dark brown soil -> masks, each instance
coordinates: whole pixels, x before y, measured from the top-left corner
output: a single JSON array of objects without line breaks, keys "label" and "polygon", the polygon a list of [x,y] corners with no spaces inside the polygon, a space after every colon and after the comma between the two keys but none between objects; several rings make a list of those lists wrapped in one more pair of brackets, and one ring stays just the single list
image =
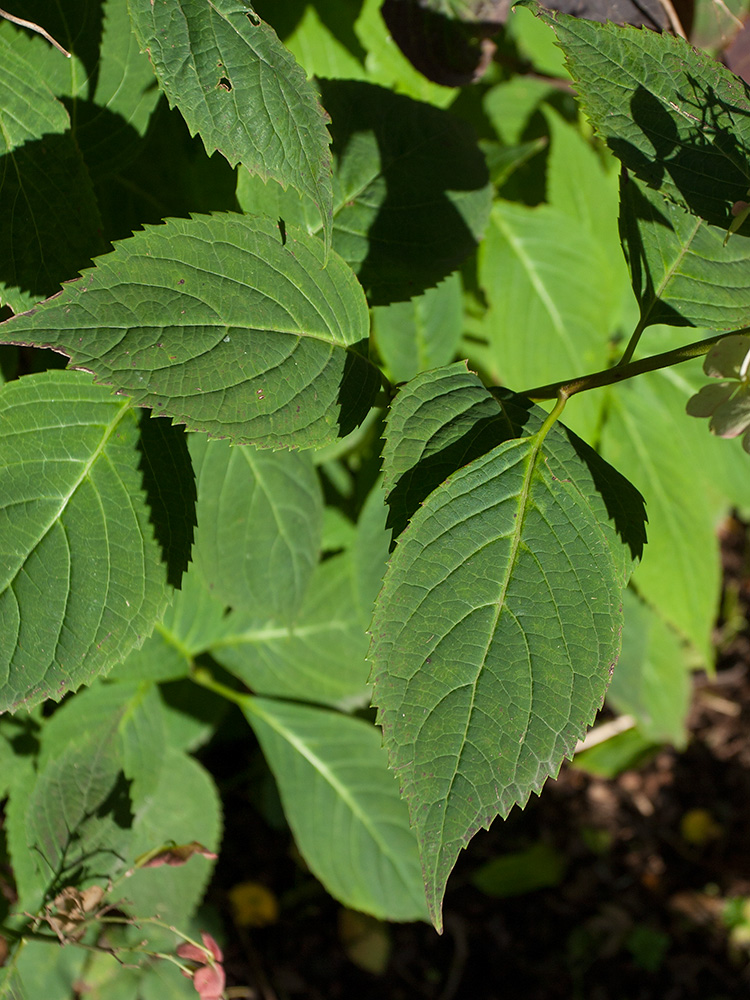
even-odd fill
[{"label": "dark brown soil", "polygon": [[[453,1000],[506,1000],[510,997],[538,1000],[724,1000],[750,996],[750,905],[746,924],[731,930],[729,912],[741,912],[741,897],[750,897],[750,638],[742,631],[725,644],[715,678],[696,676],[688,746],[682,753],[664,747],[643,765],[608,782],[567,766],[528,806],[474,839],[451,877],[445,903],[445,933],[440,937],[426,924],[390,925],[390,959],[382,975],[365,972],[348,959],[339,934],[340,909],[305,872],[284,829],[274,828],[257,810],[244,782],[226,791],[227,836],[210,899],[225,914],[228,932],[227,967],[231,983],[247,988],[235,995],[262,1000]],[[499,854],[522,849],[543,840],[568,859],[560,885],[508,899],[491,899],[470,884],[477,867]],[[281,902],[279,922],[261,929],[244,930],[233,926],[225,890],[246,878],[265,884]],[[731,521],[724,531],[725,582],[746,610],[750,581],[746,569],[745,528]]]}]

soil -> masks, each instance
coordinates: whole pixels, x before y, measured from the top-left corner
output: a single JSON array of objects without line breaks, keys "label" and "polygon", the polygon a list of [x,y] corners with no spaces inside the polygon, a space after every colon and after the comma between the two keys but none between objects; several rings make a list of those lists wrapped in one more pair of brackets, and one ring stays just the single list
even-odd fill
[{"label": "soil", "polygon": [[[686,749],[660,748],[643,764],[608,781],[568,766],[525,808],[477,836],[462,855],[449,882],[445,903],[445,932],[440,937],[427,924],[374,925],[364,951],[381,969],[368,973],[347,955],[341,909],[304,869],[287,832],[274,823],[273,807],[259,811],[245,783],[225,784],[226,839],[208,901],[221,909],[227,928],[226,967],[235,996],[261,1000],[415,1000],[499,1000],[522,995],[527,1000],[734,1000],[750,992],[750,903],[744,911],[744,897],[750,898],[750,637],[746,627],[727,639],[727,623],[719,622],[716,638],[723,646],[715,676],[696,675]],[[542,843],[566,860],[564,873],[555,886],[503,899],[490,898],[471,883],[472,875],[491,858]],[[226,892],[245,878],[267,886],[281,905],[278,920],[264,928],[243,928],[233,922]],[[730,519],[723,529],[725,589],[746,613],[750,594],[745,527]],[[207,762],[222,783],[222,762],[209,753]]]}]

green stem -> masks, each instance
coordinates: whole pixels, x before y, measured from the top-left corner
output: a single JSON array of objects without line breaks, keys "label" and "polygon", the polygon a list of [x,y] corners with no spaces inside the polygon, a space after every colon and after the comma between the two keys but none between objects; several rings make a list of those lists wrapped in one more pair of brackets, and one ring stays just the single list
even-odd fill
[{"label": "green stem", "polygon": [[711,347],[722,339],[730,335],[750,332],[750,326],[739,330],[725,333],[670,351],[626,364],[621,363],[611,368],[574,379],[562,381],[526,390],[519,394],[529,397],[534,401],[556,398],[562,393],[566,399],[579,392],[614,384],[642,374],[671,366],[707,354]]},{"label": "green stem", "polygon": [[646,321],[642,316],[633,332],[622,356],[615,367],[619,367],[627,365],[631,360],[643,332],[646,328]]},{"label": "green stem", "polygon": [[190,679],[196,683],[216,693],[241,707],[246,707],[249,701],[253,701],[251,696],[232,689],[216,681],[210,671],[203,667],[198,666],[193,668],[190,674]]}]

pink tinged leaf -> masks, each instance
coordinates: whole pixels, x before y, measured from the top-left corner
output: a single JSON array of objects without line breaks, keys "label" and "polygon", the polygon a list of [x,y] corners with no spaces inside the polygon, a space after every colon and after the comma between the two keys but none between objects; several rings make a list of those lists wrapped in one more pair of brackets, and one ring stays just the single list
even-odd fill
[{"label": "pink tinged leaf", "polygon": [[[151,854],[143,855],[135,861],[138,868],[149,868],[158,867],[163,865],[176,866],[184,865],[192,857],[197,854],[213,860],[217,860],[217,854],[209,850],[196,840],[188,844],[166,846]],[[140,860],[145,857],[145,861]]]},{"label": "pink tinged leaf", "polygon": [[701,388],[699,392],[690,398],[687,403],[686,408],[688,415],[701,418],[710,417],[720,405],[729,400],[737,387],[737,382],[722,382],[709,384]]},{"label": "pink tinged leaf", "polygon": [[193,983],[195,988],[202,1000],[220,1000],[222,994],[225,986],[226,978],[222,966],[218,965],[204,966],[197,970],[193,978]]},{"label": "pink tinged leaf", "polygon": [[201,936],[206,949],[210,952],[214,959],[219,962],[223,961],[223,954],[221,949],[218,944],[212,936],[206,932],[202,932]]},{"label": "pink tinged leaf", "polygon": [[190,943],[183,943],[177,947],[176,952],[178,957],[204,965],[207,961],[207,956],[204,950],[198,946]]}]

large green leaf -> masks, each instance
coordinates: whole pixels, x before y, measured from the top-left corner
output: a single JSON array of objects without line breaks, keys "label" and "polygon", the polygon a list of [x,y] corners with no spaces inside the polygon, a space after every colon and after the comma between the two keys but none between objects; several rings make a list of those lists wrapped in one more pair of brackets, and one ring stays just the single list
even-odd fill
[{"label": "large green leaf", "polygon": [[265,179],[272,178],[309,196],[319,209],[328,246],[331,232],[331,164],[326,115],[318,102],[317,94],[290,52],[282,45],[273,29],[261,20],[243,0],[163,0],[151,5],[128,0],[132,21],[141,46],[148,52],[161,86],[171,103],[180,109],[193,135],[199,133],[209,154],[218,149],[234,167],[239,162]]},{"label": "large green leaf", "polygon": [[346,709],[362,705],[367,699],[367,667],[365,661],[368,642],[355,602],[355,584],[350,554],[343,553],[323,561],[313,574],[303,602],[293,620],[275,619],[257,614],[252,603],[228,616],[224,622],[225,635],[210,645],[209,649],[215,659],[257,693],[320,703]]},{"label": "large green leaf", "polygon": [[747,85],[709,55],[694,49],[683,39],[627,26],[605,25],[544,9],[532,0],[522,2],[552,27],[564,52],[583,110],[617,157],[643,181],[694,214],[726,231],[732,221],[731,208],[736,201],[745,199],[750,179],[750,96]]},{"label": "large green leaf", "polygon": [[396,781],[390,773],[378,730],[361,720],[312,707],[267,699],[245,698],[241,706],[255,732],[277,782],[287,817],[298,847],[310,868],[332,895],[351,908],[392,920],[423,920],[427,918],[417,848],[404,803],[400,800]]},{"label": "large green leaf", "polygon": [[649,518],[649,545],[634,580],[638,590],[681,635],[691,640],[707,664],[712,656],[711,633],[717,610],[720,580],[719,554],[716,533],[717,510],[710,488],[703,477],[702,466],[704,427],[684,415],[686,393],[662,373],[653,373],[623,383],[611,392],[601,439],[601,453],[640,489],[646,500]]},{"label": "large green leaf", "polygon": [[692,686],[683,644],[673,629],[652,609],[637,597],[633,589],[627,588],[624,597],[625,626],[623,633],[622,651],[607,694],[607,702],[619,711],[633,716],[642,735],[653,743],[670,742],[679,748],[684,747],[686,739],[685,722],[689,708]]},{"label": "large green leaf", "polygon": [[[479,278],[490,305],[484,326],[490,344],[488,352],[492,373],[504,384],[520,389],[604,368],[608,355],[615,290],[611,272],[595,263],[602,257],[599,245],[586,225],[568,214],[546,205],[533,208],[500,200],[493,208],[490,226],[479,256]],[[570,414],[576,419],[575,429],[587,437],[593,436],[598,420],[600,399],[595,395],[571,406]]]},{"label": "large green leaf", "polygon": [[233,440],[277,448],[319,446],[346,434],[365,417],[378,386],[378,372],[353,348],[368,337],[368,317],[364,295],[353,274],[334,253],[325,264],[322,242],[290,227],[285,237],[271,220],[228,214],[171,221],[121,242],[78,281],[70,283],[60,295],[0,326],[0,339],[52,347],[69,355],[72,366],[94,371],[98,380],[188,427]]},{"label": "large green leaf", "polygon": [[626,177],[621,186],[620,230],[631,273],[632,283],[640,308],[642,325],[646,326],[658,323],[702,326],[717,330],[735,329],[750,324],[750,284],[746,278],[750,261],[750,238],[737,233],[724,245],[726,232],[724,228],[712,226],[631,177]]},{"label": "large green leaf", "polygon": [[[333,246],[357,273],[372,305],[408,299],[445,278],[476,248],[485,228],[492,199],[486,164],[468,125],[446,112],[369,84],[356,81],[320,80],[322,99],[331,114],[334,163]],[[284,193],[253,178],[240,178],[238,196],[243,208],[306,226],[311,233],[321,228],[309,202],[302,201],[294,192]]]},{"label": "large green leaf", "polygon": [[[211,777],[197,761],[171,747],[165,752],[159,784],[145,807],[138,814],[130,847],[132,858],[168,843],[186,844],[196,840],[211,851],[218,851],[222,834],[222,814],[218,792]],[[198,855],[182,867],[165,866],[137,870],[126,882],[123,891],[129,911],[140,917],[157,916],[167,924],[177,924],[183,927],[201,900],[213,868],[213,860]],[[175,940],[171,933],[150,928],[147,933],[152,946]],[[138,929],[138,940],[144,937],[144,927]]]},{"label": "large green leaf", "polygon": [[101,224],[91,184],[79,150],[69,131],[70,123],[67,111],[38,76],[37,70],[0,37],[0,303],[19,311],[56,290],[61,281],[75,276],[103,246],[99,233]]},{"label": "large green leaf", "polygon": [[[622,620],[621,591],[642,537],[642,516],[627,509],[628,484],[615,485],[616,475],[562,429],[491,444],[504,424],[491,422],[479,411],[474,437],[484,434],[488,450],[451,475],[424,500],[401,535],[376,606],[371,653],[377,706],[391,763],[399,778],[419,841],[431,916],[438,927],[445,883],[458,854],[475,832],[529,797],[559,767],[600,707],[618,653]],[[403,400],[412,413],[409,430],[435,428],[441,412],[445,419],[444,464],[454,464],[470,438],[460,397],[477,398],[476,387],[456,384],[456,401],[446,389],[445,377],[455,378],[460,365],[419,378],[421,405],[415,406],[407,385]],[[419,463],[404,473],[418,475]],[[397,416],[401,395],[392,406]]]},{"label": "large green leaf", "polygon": [[621,318],[622,300],[628,284],[628,274],[618,234],[618,189],[617,162],[603,150],[594,148],[583,136],[579,127],[569,122],[550,106],[544,106],[543,111],[550,130],[551,147],[547,160],[546,188],[549,204],[580,222],[597,242],[596,266],[603,276],[602,284],[609,299],[613,329]]},{"label": "large green leaf", "polygon": [[47,372],[4,384],[0,394],[0,708],[12,709],[62,695],[110,668],[148,635],[167,604],[166,573],[149,518],[148,496],[139,469],[144,442],[139,433],[137,412],[81,373]]},{"label": "large green leaf", "polygon": [[323,514],[322,491],[310,455],[288,452],[263,452],[249,446],[232,447],[225,441],[209,441],[202,435],[191,435],[191,451],[198,481],[199,522],[194,557],[213,594],[231,607],[251,610],[255,618],[272,617],[291,620],[301,603],[319,556]]}]

